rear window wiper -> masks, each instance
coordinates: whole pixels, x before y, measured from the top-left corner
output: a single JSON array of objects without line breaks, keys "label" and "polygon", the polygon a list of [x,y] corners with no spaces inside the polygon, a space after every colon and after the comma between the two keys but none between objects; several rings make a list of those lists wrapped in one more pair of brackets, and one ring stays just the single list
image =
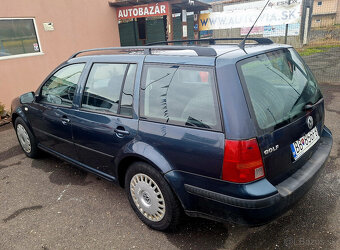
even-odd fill
[{"label": "rear window wiper", "polygon": [[300,95],[296,100],[292,106],[289,112],[290,114],[291,112],[295,107],[301,100],[301,97],[302,99],[304,93],[307,89],[309,85],[309,81],[307,81],[302,90],[300,93]]},{"label": "rear window wiper", "polygon": [[317,105],[324,101],[324,98],[320,98],[317,102],[313,104],[314,103],[308,103],[304,106],[304,110],[309,110],[316,106]]}]

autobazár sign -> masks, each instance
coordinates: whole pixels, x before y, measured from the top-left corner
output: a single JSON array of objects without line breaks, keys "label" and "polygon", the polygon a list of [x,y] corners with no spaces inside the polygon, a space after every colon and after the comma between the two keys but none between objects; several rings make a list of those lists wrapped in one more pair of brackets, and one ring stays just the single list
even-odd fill
[{"label": "autobaz\u00e1r sign", "polygon": [[117,13],[118,19],[125,19],[138,18],[145,17],[160,16],[167,15],[169,12],[169,6],[168,2],[159,2],[161,3],[156,3],[141,5],[134,6],[120,7],[116,9]]}]

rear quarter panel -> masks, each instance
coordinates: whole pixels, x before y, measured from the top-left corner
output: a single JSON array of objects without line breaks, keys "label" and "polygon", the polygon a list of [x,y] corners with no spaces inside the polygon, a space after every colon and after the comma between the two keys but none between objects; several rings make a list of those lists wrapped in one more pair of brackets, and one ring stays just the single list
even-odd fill
[{"label": "rear quarter panel", "polygon": [[256,137],[256,133],[253,121],[251,119],[249,111],[244,94],[237,70],[236,66],[234,61],[222,58],[217,58],[216,63],[216,75],[217,79],[221,105],[222,109],[223,118],[223,122],[225,127],[226,138],[233,140],[247,139],[251,138]]}]

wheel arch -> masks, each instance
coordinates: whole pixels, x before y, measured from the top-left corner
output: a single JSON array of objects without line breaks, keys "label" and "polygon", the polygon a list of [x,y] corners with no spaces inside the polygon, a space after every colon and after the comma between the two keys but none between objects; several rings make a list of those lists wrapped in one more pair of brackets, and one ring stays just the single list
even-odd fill
[{"label": "wheel arch", "polygon": [[20,116],[16,113],[13,113],[11,118],[13,127],[15,127],[15,120]]},{"label": "wheel arch", "polygon": [[127,145],[125,146],[117,156],[115,160],[115,165],[117,166],[115,171],[115,175],[117,179],[120,186],[124,187],[125,178],[125,174],[129,166],[134,162],[141,161],[146,163],[157,170],[163,175],[168,172],[174,169],[173,167],[159,151],[152,146],[144,142],[138,141],[132,141]]},{"label": "wheel arch", "polygon": [[162,174],[162,175],[166,173],[156,164],[148,159],[140,155],[134,154],[133,155],[129,155],[124,158],[120,160],[119,165],[118,163],[116,174],[119,185],[124,188],[125,184],[125,175],[129,166],[130,166],[135,162],[144,162],[148,164],[155,169],[160,173]]},{"label": "wheel arch", "polygon": [[28,122],[28,120],[24,112],[23,111],[22,107],[18,107],[17,109],[13,111],[12,116],[12,121],[13,125],[15,125],[15,121],[18,117],[22,118],[27,125],[29,125]]},{"label": "wheel arch", "polygon": [[160,168],[157,164],[144,157],[140,155],[129,155],[121,160],[117,166],[117,176],[116,174],[118,184],[123,188],[125,188],[125,176],[128,169],[134,162],[143,162],[148,164],[153,168],[157,170],[164,178],[164,181],[167,182],[174,195],[179,202],[183,210],[185,207],[183,202],[179,197],[178,193],[175,192],[175,188],[169,180],[169,179],[165,177],[165,174],[171,171],[172,169],[166,172]]},{"label": "wheel arch", "polygon": [[18,107],[12,114],[11,116],[12,122],[13,127],[15,128],[15,123],[17,118],[20,117],[25,123],[32,133],[34,136],[34,133],[30,123],[29,122],[27,117],[24,112],[23,113],[22,107]]}]

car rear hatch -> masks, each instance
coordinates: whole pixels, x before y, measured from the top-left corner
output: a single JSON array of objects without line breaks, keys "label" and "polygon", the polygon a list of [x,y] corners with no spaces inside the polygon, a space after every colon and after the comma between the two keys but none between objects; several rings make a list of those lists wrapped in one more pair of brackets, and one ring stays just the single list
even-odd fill
[{"label": "car rear hatch", "polygon": [[257,140],[262,155],[266,178],[274,185],[280,182],[289,176],[302,166],[311,156],[315,150],[317,145],[323,128],[324,118],[324,104],[322,96],[315,79],[306,65],[296,51],[291,48],[285,48],[254,56],[241,61],[237,64],[238,70],[246,96],[250,113],[257,127]]}]

